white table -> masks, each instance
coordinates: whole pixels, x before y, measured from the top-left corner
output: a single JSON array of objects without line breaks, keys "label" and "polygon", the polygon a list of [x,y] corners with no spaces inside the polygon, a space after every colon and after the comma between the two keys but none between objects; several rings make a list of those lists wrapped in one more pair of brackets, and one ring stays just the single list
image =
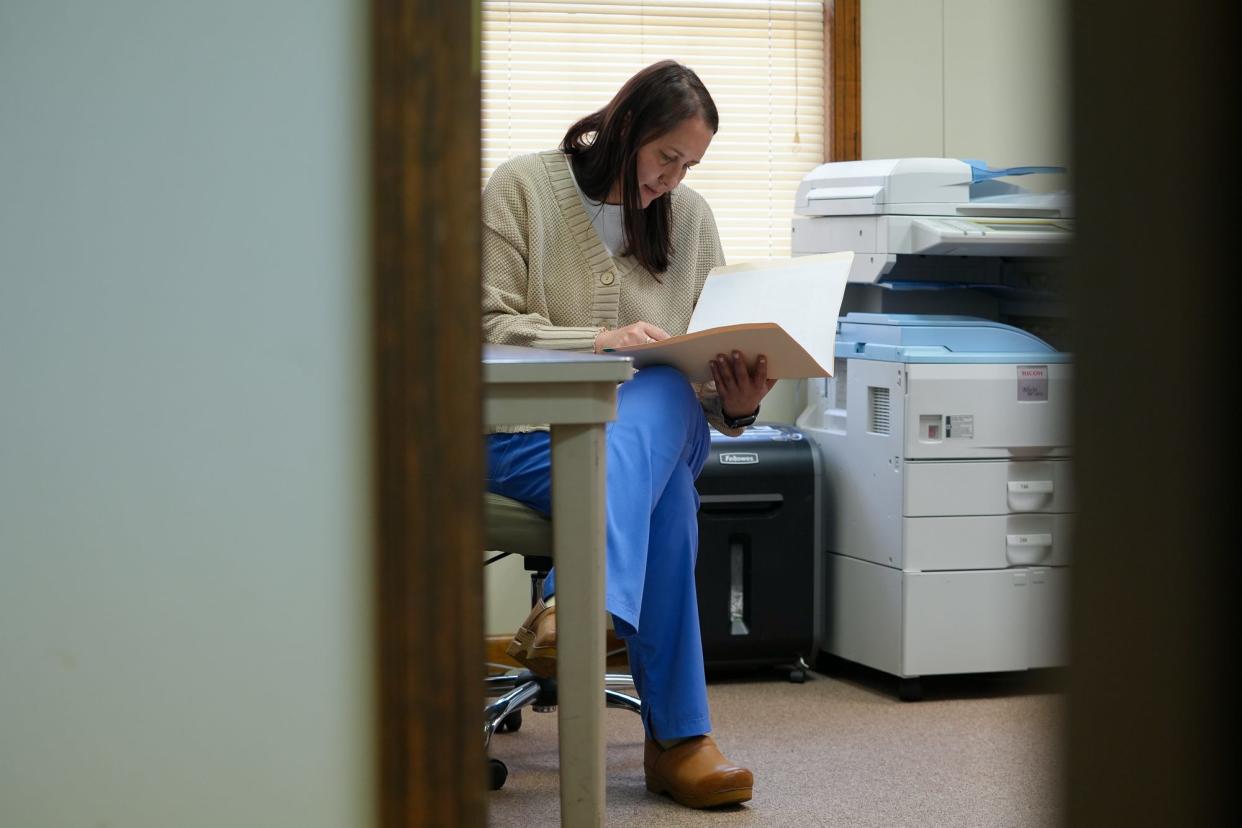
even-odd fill
[{"label": "white table", "polygon": [[605,656],[604,556],[605,540],[605,423],[615,418],[617,385],[634,375],[630,358],[486,344],[483,353],[484,421],[486,425],[551,424],[553,555],[557,571],[558,716],[562,826],[602,826],[605,798],[605,742],[603,729]]}]

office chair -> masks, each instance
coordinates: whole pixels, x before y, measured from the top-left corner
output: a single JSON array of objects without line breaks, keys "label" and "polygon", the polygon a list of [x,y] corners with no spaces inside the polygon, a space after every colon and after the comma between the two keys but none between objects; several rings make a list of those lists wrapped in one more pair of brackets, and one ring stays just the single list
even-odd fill
[{"label": "office chair", "polygon": [[[520,554],[524,560],[524,568],[531,573],[531,605],[542,595],[543,584],[553,563],[550,553],[552,546],[551,521],[519,502],[496,494],[485,493],[485,531],[486,549],[500,552],[485,563],[490,564],[511,554]],[[528,670],[523,669],[485,678],[487,695],[502,694],[485,706],[484,729],[485,749],[489,746],[493,734],[517,731],[521,725],[522,707],[531,706],[538,712],[547,712],[555,708],[557,701],[556,680],[540,678]],[[605,705],[640,713],[640,699],[608,688],[617,685],[633,686],[633,679],[627,674],[605,673]],[[508,776],[507,767],[499,759],[489,758],[489,788],[494,791],[502,787]]]}]

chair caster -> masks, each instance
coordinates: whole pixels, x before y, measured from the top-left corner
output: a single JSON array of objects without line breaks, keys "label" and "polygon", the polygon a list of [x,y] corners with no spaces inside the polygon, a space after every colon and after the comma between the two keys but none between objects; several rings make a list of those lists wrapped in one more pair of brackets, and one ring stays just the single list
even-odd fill
[{"label": "chair caster", "polygon": [[509,733],[519,731],[522,725],[522,711],[518,710],[511,713],[496,724],[496,733]]},{"label": "chair caster", "polygon": [[489,790],[495,791],[503,787],[507,778],[508,773],[506,765],[500,760],[493,758],[488,758],[488,784]]}]

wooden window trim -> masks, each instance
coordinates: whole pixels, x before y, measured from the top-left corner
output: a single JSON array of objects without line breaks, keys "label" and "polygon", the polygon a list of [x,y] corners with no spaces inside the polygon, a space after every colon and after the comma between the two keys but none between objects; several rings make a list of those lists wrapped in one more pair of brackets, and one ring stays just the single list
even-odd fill
[{"label": "wooden window trim", "polygon": [[861,74],[860,51],[860,0],[826,0],[824,17],[825,69],[824,96],[826,161],[857,160],[861,158],[861,113],[860,100]]}]

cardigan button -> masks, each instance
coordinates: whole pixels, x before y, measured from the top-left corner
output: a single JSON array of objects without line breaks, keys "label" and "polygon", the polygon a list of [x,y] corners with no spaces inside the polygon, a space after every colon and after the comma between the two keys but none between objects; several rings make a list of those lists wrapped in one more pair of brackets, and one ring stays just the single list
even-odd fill
[{"label": "cardigan button", "polygon": [[613,284],[614,280],[613,274],[609,272],[604,274],[600,278],[600,284],[607,286]]}]

